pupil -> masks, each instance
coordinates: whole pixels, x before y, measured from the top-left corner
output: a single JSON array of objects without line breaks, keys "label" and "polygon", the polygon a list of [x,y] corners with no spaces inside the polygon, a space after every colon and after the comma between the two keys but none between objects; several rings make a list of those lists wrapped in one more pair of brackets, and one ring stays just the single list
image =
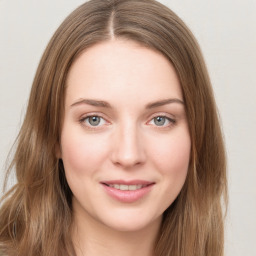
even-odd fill
[{"label": "pupil", "polygon": [[164,125],[165,121],[165,117],[157,116],[159,117],[156,117],[154,118],[155,124],[159,126]]},{"label": "pupil", "polygon": [[100,118],[96,116],[91,117],[89,119],[89,123],[93,126],[95,126],[99,124],[100,122]]}]

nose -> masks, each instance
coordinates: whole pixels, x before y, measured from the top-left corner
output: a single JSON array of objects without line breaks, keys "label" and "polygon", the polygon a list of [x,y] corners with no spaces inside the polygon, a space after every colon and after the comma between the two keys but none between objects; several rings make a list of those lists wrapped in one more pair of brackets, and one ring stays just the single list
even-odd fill
[{"label": "nose", "polygon": [[118,127],[115,132],[112,146],[112,150],[111,159],[114,164],[120,166],[125,169],[131,168],[135,166],[141,165],[146,161],[146,156],[143,143],[143,139],[139,131],[139,128],[134,125],[123,125],[122,127]]}]

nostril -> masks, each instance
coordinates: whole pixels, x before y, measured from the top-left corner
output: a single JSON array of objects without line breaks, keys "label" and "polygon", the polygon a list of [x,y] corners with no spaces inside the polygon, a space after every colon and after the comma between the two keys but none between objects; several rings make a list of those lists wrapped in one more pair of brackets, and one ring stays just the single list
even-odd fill
[{"label": "nostril", "polygon": [[142,140],[143,136],[140,135],[135,123],[129,121],[129,123],[126,123],[119,127],[118,131],[116,131],[114,139],[112,145],[112,162],[116,165],[122,166],[124,168],[129,168],[135,166],[141,165],[145,160],[144,144]]}]

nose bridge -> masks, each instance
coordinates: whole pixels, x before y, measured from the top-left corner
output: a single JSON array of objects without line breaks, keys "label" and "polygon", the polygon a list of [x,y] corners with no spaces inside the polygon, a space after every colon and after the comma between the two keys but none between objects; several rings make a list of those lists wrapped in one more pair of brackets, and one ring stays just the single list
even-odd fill
[{"label": "nose bridge", "polygon": [[121,165],[126,168],[134,166],[143,163],[145,160],[145,155],[142,136],[140,129],[136,123],[131,121],[124,121],[118,125],[117,129],[115,132],[115,137],[113,150],[112,155],[112,159],[115,164]]}]

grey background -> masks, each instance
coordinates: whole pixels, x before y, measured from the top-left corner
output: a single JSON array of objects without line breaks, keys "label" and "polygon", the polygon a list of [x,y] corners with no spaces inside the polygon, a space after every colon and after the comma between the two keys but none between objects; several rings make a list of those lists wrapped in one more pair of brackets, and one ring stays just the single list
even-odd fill
[{"label": "grey background", "polygon": [[[190,1],[184,0],[160,1],[173,9],[187,24],[196,36],[200,44],[208,66],[221,116],[227,149],[228,159],[228,170],[230,201],[228,215],[226,223],[226,256],[251,256],[256,255],[256,238],[255,234],[256,228],[256,167],[255,163],[256,155],[256,24],[256,0],[217,0],[213,1],[197,0]],[[0,0],[0,169],[0,186],[3,184],[6,157],[16,137],[23,119],[34,74],[43,51],[51,36],[63,19],[75,8],[84,1],[78,0],[46,0],[42,1],[30,0]],[[12,178],[13,183],[16,178]]]}]

